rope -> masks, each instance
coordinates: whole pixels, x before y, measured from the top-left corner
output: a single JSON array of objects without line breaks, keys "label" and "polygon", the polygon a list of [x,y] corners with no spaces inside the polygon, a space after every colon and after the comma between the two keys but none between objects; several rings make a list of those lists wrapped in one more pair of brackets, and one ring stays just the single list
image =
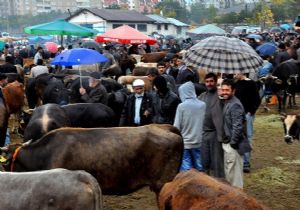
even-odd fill
[{"label": "rope", "polygon": [[21,145],[20,147],[18,147],[15,151],[13,155],[11,166],[11,172],[15,171],[14,170],[14,166],[15,160],[16,160],[19,153],[21,149]]}]

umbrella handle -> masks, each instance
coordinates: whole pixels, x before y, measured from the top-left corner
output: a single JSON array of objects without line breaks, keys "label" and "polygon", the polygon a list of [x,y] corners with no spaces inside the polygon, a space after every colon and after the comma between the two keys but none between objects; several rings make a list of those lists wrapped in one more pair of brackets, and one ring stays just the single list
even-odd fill
[{"label": "umbrella handle", "polygon": [[82,88],[83,87],[82,84],[82,75],[81,70],[79,70],[80,78],[80,87]]}]

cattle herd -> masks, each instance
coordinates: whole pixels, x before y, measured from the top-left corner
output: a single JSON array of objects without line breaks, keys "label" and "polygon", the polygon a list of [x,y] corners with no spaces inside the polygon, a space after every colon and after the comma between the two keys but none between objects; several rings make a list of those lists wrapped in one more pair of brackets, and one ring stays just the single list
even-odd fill
[{"label": "cattle herd", "polygon": [[[0,185],[1,189],[0,204],[0,209],[23,210],[41,209],[70,210],[98,210],[103,209],[102,194],[113,195],[126,195],[148,185],[157,197],[159,209],[163,210],[216,209],[267,209],[241,190],[231,186],[222,180],[217,180],[194,170],[178,174],[183,152],[183,140],[178,130],[170,125],[151,124],[139,127],[117,127],[123,106],[129,91],[123,87],[137,78],[141,78],[147,81],[147,77],[143,76],[119,77],[118,81],[108,78],[100,79],[109,93],[107,105],[96,103],[78,103],[78,90],[81,85],[88,86],[88,79],[84,76],[80,76],[76,74],[45,74],[35,78],[25,79],[25,84],[16,81],[3,88],[4,101],[0,98],[0,141],[4,142],[9,116],[16,113],[22,118],[24,140],[24,144],[12,144],[1,148],[2,156],[7,159],[3,165],[6,172],[0,172]],[[26,95],[28,107],[36,109],[27,110],[20,115],[19,111],[24,102],[24,95]]]}]

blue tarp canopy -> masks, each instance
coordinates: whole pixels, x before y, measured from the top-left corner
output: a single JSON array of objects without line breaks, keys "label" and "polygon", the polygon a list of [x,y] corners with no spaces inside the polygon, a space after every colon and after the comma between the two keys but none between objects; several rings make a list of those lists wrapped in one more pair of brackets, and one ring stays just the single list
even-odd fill
[{"label": "blue tarp canopy", "polygon": [[54,37],[52,36],[30,36],[32,37],[28,37],[29,44],[38,44],[36,43],[44,44],[45,42],[54,41]]}]

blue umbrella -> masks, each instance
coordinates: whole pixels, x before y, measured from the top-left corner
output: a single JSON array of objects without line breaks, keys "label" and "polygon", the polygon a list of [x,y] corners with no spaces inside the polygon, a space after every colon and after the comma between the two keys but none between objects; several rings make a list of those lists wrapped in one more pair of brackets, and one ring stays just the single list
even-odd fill
[{"label": "blue umbrella", "polygon": [[265,43],[257,47],[256,50],[259,54],[260,56],[264,56],[269,55],[269,56],[273,55],[276,51],[277,50],[277,46],[275,44],[268,42],[269,43]]},{"label": "blue umbrella", "polygon": [[249,34],[249,36],[248,34],[246,38],[248,38],[251,39],[249,38],[256,39],[263,40],[263,37],[257,34]]},{"label": "blue umbrella", "polygon": [[293,27],[288,24],[281,24],[280,27],[281,29],[286,30],[291,30],[292,28]]},{"label": "blue umbrella", "polygon": [[60,54],[55,57],[51,64],[57,65],[68,66],[77,65],[94,64],[108,61],[108,60],[105,56],[94,50],[83,48],[77,48],[69,50],[68,50]]}]

